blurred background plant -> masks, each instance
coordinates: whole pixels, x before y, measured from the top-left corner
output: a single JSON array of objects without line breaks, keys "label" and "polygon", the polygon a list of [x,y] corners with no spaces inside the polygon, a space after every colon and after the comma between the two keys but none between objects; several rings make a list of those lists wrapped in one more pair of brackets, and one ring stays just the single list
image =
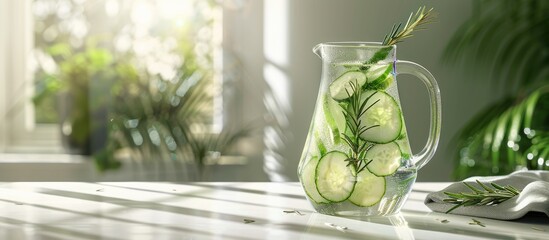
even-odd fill
[{"label": "blurred background plant", "polygon": [[515,1],[511,0],[474,0],[472,16],[458,29],[445,49],[444,59],[449,63],[460,65],[464,71],[469,73],[468,77],[472,81],[490,81],[494,91],[486,94],[502,96],[476,115],[464,126],[454,139],[455,155],[454,161],[455,165],[454,176],[457,181],[470,176],[503,175],[519,169],[542,169],[549,170],[549,40],[549,2],[534,0]]},{"label": "blurred background plant", "polygon": [[108,145],[95,156],[97,166],[102,170],[115,169],[119,167],[121,159],[126,159],[150,168],[160,167],[163,171],[167,169],[183,169],[193,168],[193,171],[179,171],[175,173],[178,180],[198,180],[202,179],[207,166],[217,163],[221,156],[227,154],[238,154],[234,148],[238,141],[250,135],[252,131],[252,127],[234,127],[226,126],[219,132],[212,131],[211,120],[211,111],[212,97],[207,90],[211,86],[208,80],[212,78],[210,71],[201,69],[192,61],[192,56],[188,53],[182,53],[188,64],[181,65],[175,77],[170,80],[164,79],[160,76],[151,76],[146,73],[140,73],[131,65],[120,63],[114,65],[116,84],[111,86],[112,101],[110,113],[108,118],[110,122],[109,126]]},{"label": "blurred background plant", "polygon": [[[221,126],[215,119],[220,113],[215,99],[221,95],[219,72],[214,63],[219,54],[221,39],[213,30],[220,19],[220,6],[214,1],[187,0],[183,1],[130,1],[114,0],[92,1],[42,1],[33,4],[35,17],[40,18],[35,28],[36,93],[33,100],[37,107],[37,118],[43,122],[59,123],[70,152],[93,156],[100,170],[118,169],[124,159],[148,167],[174,169],[182,174],[196,172],[191,178],[200,179],[207,164],[215,164],[222,154],[229,152],[238,141],[250,134],[251,128]],[[177,175],[181,178],[190,176]]]},{"label": "blurred background plant", "polygon": [[36,93],[32,101],[38,106],[45,107],[55,107],[54,103],[59,104],[56,111],[39,111],[39,117],[42,121],[59,122],[64,146],[70,153],[77,154],[90,155],[92,151],[91,146],[91,137],[97,131],[102,130],[96,126],[92,126],[92,113],[96,112],[106,107],[105,103],[97,104],[89,104],[92,83],[92,79],[102,82],[96,84],[104,84],[103,79],[95,77],[100,73],[106,70],[112,63],[112,55],[105,49],[96,48],[91,40],[81,51],[73,52],[69,44],[65,43],[57,43],[47,48],[45,53],[49,55],[59,66],[56,73],[47,74],[43,71],[38,72]]}]

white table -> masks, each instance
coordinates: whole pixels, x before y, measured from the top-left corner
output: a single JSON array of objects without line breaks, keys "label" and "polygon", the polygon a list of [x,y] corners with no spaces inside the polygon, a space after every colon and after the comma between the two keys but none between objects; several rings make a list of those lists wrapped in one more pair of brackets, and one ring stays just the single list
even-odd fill
[{"label": "white table", "polygon": [[478,218],[486,227],[470,225],[471,217],[442,214],[432,212],[422,204],[427,192],[442,189],[446,183],[417,183],[401,214],[389,217],[351,218],[329,216],[315,213],[304,197],[303,191],[298,183],[174,183],[150,182],[116,182],[94,183],[70,182],[22,182],[18,183],[0,183],[0,239],[275,239],[279,240],[290,239],[468,239],[549,239],[549,219],[545,216],[536,216],[512,222]]}]

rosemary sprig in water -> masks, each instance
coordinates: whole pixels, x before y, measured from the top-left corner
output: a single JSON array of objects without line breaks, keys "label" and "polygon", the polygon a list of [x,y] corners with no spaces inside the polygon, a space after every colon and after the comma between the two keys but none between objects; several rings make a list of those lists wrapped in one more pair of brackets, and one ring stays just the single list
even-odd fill
[{"label": "rosemary sprig in water", "polygon": [[362,122],[361,119],[368,110],[379,101],[379,99],[368,106],[367,105],[368,100],[375,94],[375,92],[364,99],[362,99],[362,91],[356,82],[349,82],[351,92],[345,89],[347,94],[349,97],[349,104],[343,111],[346,123],[350,133],[342,133],[342,138],[350,148],[349,158],[345,160],[348,161],[347,166],[353,165],[358,173],[365,169],[365,168],[372,160],[368,161],[365,157],[366,152],[372,145],[361,139],[360,136],[361,135],[368,130],[380,125],[365,126]]},{"label": "rosemary sprig in water", "polygon": [[463,206],[482,205],[495,205],[506,201],[511,198],[520,194],[519,190],[512,186],[508,185],[504,187],[499,185],[495,183],[489,183],[493,188],[490,187],[482,183],[478,180],[475,180],[483,190],[477,188],[465,182],[463,182],[467,187],[473,191],[473,193],[460,193],[444,192],[449,198],[442,200],[447,203],[458,204],[449,209],[446,213],[448,213],[459,207]]},{"label": "rosemary sprig in water", "polygon": [[434,21],[433,8],[426,10],[424,6],[419,8],[415,14],[412,12],[403,28],[401,30],[402,23],[394,24],[392,28],[390,33],[386,35],[383,41],[383,45],[388,46],[393,45],[404,40],[406,38],[413,36],[412,32],[417,29],[418,30],[423,29],[420,27],[430,22]]}]

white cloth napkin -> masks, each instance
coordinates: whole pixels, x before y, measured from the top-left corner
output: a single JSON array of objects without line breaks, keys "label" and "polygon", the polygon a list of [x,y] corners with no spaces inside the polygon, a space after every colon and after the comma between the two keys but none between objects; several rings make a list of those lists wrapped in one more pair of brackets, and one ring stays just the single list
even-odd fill
[{"label": "white cloth napkin", "polygon": [[[474,206],[460,207],[449,213],[455,214],[506,220],[511,220],[521,218],[529,212],[538,212],[545,213],[549,218],[549,171],[518,171],[509,175],[490,177],[472,177],[464,180],[464,182],[471,183],[471,185],[477,187],[478,185],[475,180],[479,180],[483,183],[488,183],[493,182],[503,186],[511,185],[522,191],[519,195],[512,198],[500,204],[487,206]],[[456,182],[440,191],[429,193],[425,200],[425,205],[435,212],[445,212],[455,205],[442,201],[449,197],[443,192],[453,192],[457,193],[462,192],[473,192],[461,182]]]}]

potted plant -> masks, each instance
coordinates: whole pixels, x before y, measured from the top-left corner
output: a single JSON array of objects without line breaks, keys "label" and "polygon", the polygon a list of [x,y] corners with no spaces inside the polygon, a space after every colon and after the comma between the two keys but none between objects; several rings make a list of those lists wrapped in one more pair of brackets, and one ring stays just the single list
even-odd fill
[{"label": "potted plant", "polygon": [[93,119],[97,114],[105,111],[108,95],[98,95],[99,91],[93,91],[93,87],[100,84],[93,81],[103,81],[103,78],[97,77],[107,71],[112,62],[112,56],[108,50],[95,47],[95,45],[90,43],[85,48],[73,50],[67,43],[58,43],[47,49],[47,53],[58,63],[58,72],[46,75],[43,71],[37,82],[38,86],[37,91],[33,99],[35,104],[39,104],[47,98],[52,98],[57,99],[57,108],[63,144],[68,152],[74,154],[91,155],[92,151],[92,143],[91,139],[95,136],[103,135],[107,127],[103,124],[95,124],[101,122],[105,122],[100,119]]}]

